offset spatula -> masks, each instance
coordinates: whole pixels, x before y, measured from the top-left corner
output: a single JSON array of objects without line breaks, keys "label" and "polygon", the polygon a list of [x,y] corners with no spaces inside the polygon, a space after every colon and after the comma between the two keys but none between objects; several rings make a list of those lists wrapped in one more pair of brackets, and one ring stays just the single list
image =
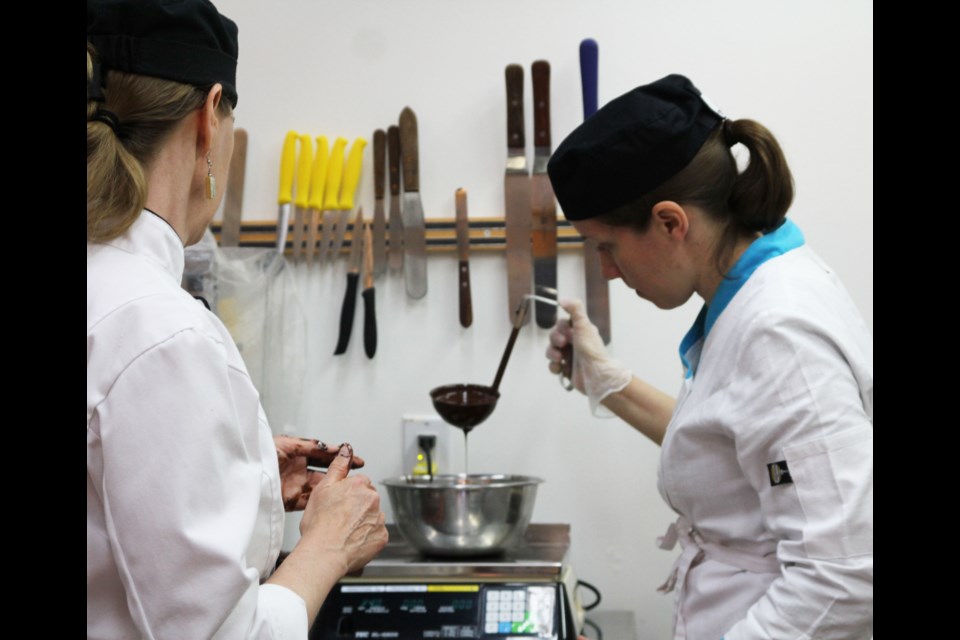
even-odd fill
[{"label": "offset spatula", "polygon": [[[532,66],[534,109],[534,163],[531,181],[532,201],[532,240],[534,281],[536,286],[555,290],[557,285],[557,233],[556,200],[546,168],[551,155],[550,117],[550,67],[548,61],[538,60]],[[543,328],[551,328],[556,322],[557,306],[537,300],[535,307],[537,325]]]},{"label": "offset spatula", "polygon": [[[517,321],[516,310],[532,290],[531,249],[531,187],[526,158],[525,145],[523,100],[523,68],[515,63],[505,68],[507,107],[507,139],[508,153],[504,187],[507,273],[508,277],[508,318],[512,325]],[[529,314],[524,313],[521,322],[522,326],[529,322]]]},{"label": "offset spatula", "polygon": [[245,129],[237,128],[235,130],[233,155],[232,155],[224,202],[220,247],[234,247],[239,245],[239,241],[241,225],[247,144],[248,137]]},{"label": "offset spatula", "polygon": [[419,164],[417,119],[412,109],[406,106],[400,114],[399,129],[403,174],[402,216],[404,251],[404,267],[406,288],[409,298],[423,298],[427,292],[427,270],[425,224],[419,188]]},{"label": "offset spatula", "polygon": [[[584,257],[586,288],[586,303],[588,316],[598,328],[604,343],[608,344],[611,339],[611,332],[608,282],[602,273],[597,243],[590,239],[584,241]],[[584,39],[580,45],[580,60],[584,113],[585,120],[594,114],[598,107],[598,45],[594,39]]]}]

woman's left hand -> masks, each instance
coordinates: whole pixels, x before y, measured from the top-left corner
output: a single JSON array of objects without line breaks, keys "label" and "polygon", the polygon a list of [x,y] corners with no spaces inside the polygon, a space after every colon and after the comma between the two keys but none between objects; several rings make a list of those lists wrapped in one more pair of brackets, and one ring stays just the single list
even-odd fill
[{"label": "woman's left hand", "polygon": [[[340,446],[331,446],[317,440],[282,435],[273,437],[277,451],[282,490],[282,497],[285,511],[303,510],[313,488],[324,474],[307,469],[308,464],[314,467],[327,467],[338,455]],[[351,468],[361,468],[364,464],[363,459],[354,455]]]}]

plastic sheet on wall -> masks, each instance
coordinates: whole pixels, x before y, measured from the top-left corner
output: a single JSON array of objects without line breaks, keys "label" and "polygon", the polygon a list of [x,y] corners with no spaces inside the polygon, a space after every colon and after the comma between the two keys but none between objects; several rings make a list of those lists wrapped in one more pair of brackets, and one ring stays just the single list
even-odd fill
[{"label": "plastic sheet on wall", "polygon": [[209,230],[200,243],[187,248],[183,287],[195,295],[202,295],[230,332],[242,356],[254,384],[260,393],[262,404],[275,434],[297,432],[305,373],[306,319],[292,272],[284,258],[271,248],[217,247]]}]

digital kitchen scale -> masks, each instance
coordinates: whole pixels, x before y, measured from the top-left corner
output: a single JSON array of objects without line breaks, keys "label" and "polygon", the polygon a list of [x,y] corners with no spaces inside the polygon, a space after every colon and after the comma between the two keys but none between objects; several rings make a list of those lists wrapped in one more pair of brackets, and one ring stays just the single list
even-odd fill
[{"label": "digital kitchen scale", "polygon": [[490,640],[575,640],[583,625],[583,612],[576,589],[576,579],[566,559],[570,541],[569,524],[532,524],[528,526],[522,544],[502,555],[478,558],[434,558],[422,556],[404,540],[394,524],[388,526],[390,541],[381,553],[364,568],[361,576],[343,578],[329,594],[309,634],[309,640],[370,639],[390,638],[404,640],[443,638],[464,638]]}]

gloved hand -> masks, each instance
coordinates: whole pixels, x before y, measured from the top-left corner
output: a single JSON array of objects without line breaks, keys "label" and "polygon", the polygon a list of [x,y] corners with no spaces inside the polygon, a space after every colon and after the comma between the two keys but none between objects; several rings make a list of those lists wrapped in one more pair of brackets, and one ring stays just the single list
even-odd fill
[{"label": "gloved hand", "polygon": [[560,319],[550,334],[550,342],[546,354],[550,362],[549,368],[554,373],[560,373],[564,347],[573,344],[572,384],[588,397],[592,414],[598,417],[609,417],[614,414],[600,405],[604,398],[625,388],[632,379],[632,373],[608,354],[597,327],[589,319],[581,301],[573,299],[559,299],[558,304],[571,315],[568,319]]}]

